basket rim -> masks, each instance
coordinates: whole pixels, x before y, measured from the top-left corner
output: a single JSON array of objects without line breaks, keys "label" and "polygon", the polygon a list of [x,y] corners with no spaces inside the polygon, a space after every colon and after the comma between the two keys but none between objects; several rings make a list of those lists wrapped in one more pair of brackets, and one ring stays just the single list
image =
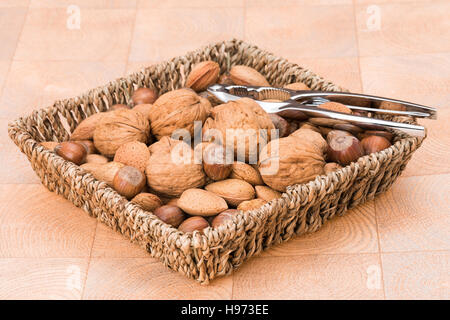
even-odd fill
[{"label": "basket rim", "polygon": [[[307,71],[326,82],[334,85],[311,71],[241,40],[234,39],[229,41],[223,41],[208,45],[188,52],[184,55],[160,62],[109,82],[105,85],[94,88],[76,97],[58,100],[51,106],[33,111],[29,116],[22,116],[8,123],[8,130],[10,137],[21,149],[25,149],[35,157],[40,157],[53,167],[49,170],[55,170],[55,174],[69,178],[76,178],[82,180],[94,190],[99,202],[106,199],[105,194],[113,198],[115,205],[119,204],[121,210],[127,210],[131,219],[140,221],[140,228],[154,228],[156,234],[168,234],[166,246],[173,245],[179,249],[185,250],[189,248],[220,247],[221,243],[225,239],[243,224],[243,220],[251,219],[256,223],[263,223],[268,217],[271,211],[283,206],[288,206],[289,201],[295,198],[298,199],[299,194],[310,194],[321,188],[325,188],[341,176],[345,176],[358,171],[368,162],[379,163],[384,161],[395,152],[401,153],[407,144],[420,142],[425,138],[420,138],[405,136],[394,143],[388,148],[380,152],[362,157],[357,161],[334,172],[318,176],[313,180],[306,183],[289,186],[279,199],[272,200],[261,207],[252,211],[241,212],[225,224],[215,228],[209,227],[202,233],[196,231],[192,233],[184,233],[158,219],[153,213],[143,210],[137,205],[132,203],[121,196],[104,182],[96,180],[92,175],[76,165],[63,159],[51,151],[47,150],[33,137],[32,122],[44,123],[50,117],[58,124],[57,117],[65,112],[66,104],[78,102],[86,96],[96,96],[100,92],[112,86],[117,86],[133,77],[137,77],[141,72],[154,70],[156,67],[187,60],[186,56],[194,56],[215,46],[241,46],[243,50],[253,50],[261,54],[294,68],[299,68]],[[113,206],[106,201],[102,203],[109,209]],[[339,86],[335,88],[342,90]]]}]

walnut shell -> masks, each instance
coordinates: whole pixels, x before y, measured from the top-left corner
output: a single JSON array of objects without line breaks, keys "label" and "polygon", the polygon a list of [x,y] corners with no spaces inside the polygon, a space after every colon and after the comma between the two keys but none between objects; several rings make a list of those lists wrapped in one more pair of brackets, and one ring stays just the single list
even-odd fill
[{"label": "walnut shell", "polygon": [[226,103],[213,108],[211,113],[211,117],[207,119],[203,127],[203,141],[217,141],[225,146],[228,153],[233,150],[238,160],[252,163],[256,163],[260,143],[264,146],[271,138],[271,130],[275,129],[270,117],[254,100],[247,98],[243,98],[236,101]]},{"label": "walnut shell", "polygon": [[277,139],[272,141],[263,148],[259,162],[259,169],[262,177],[265,183],[272,188],[278,191],[284,192],[287,186],[295,184],[308,182],[317,176],[323,174],[325,162],[323,153],[316,145],[305,139],[294,136]]},{"label": "walnut shell", "polygon": [[150,136],[150,127],[148,119],[145,116],[138,112],[130,109],[119,109],[108,113],[103,117],[101,119],[94,132],[94,143],[96,148],[104,155],[109,157],[113,157],[118,148],[127,142],[136,141],[147,143]]},{"label": "walnut shell", "polygon": [[165,136],[171,136],[174,131],[178,129],[186,129],[193,137],[194,131],[194,121],[200,121],[203,123],[207,118],[211,111],[211,104],[208,100],[197,95],[193,90],[184,88],[165,93],[158,98],[153,105],[151,114],[149,112],[149,117],[151,124],[151,130],[158,140]]},{"label": "walnut shell", "polygon": [[326,141],[322,136],[321,134],[313,130],[304,128],[300,128],[291,134],[291,136],[293,136],[306,140],[312,144],[319,148],[319,149],[324,155],[328,148],[328,145]]},{"label": "walnut shell", "polygon": [[153,144],[149,147],[150,153],[150,157],[145,172],[146,173],[148,186],[157,192],[166,195],[176,197],[181,195],[186,189],[202,187],[205,183],[205,175],[202,164],[194,162],[194,153],[191,147],[183,141],[175,140],[164,136],[161,140]]}]

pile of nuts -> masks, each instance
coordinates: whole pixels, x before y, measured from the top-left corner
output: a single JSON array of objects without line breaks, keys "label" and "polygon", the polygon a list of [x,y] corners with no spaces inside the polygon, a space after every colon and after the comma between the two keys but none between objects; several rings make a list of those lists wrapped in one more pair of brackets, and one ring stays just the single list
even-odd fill
[{"label": "pile of nuts", "polygon": [[[274,199],[279,198],[289,185],[308,182],[320,175],[335,171],[365,155],[385,149],[391,145],[392,135],[382,131],[363,131],[343,125],[332,128],[322,123],[322,119],[300,119],[286,115],[268,114],[253,100],[246,98],[223,104],[205,91],[207,87],[215,83],[264,86],[270,85],[266,78],[255,69],[241,65],[233,66],[228,72],[221,74],[219,66],[215,61],[205,61],[196,65],[187,77],[184,88],[167,92],[160,96],[153,88],[140,88],[134,91],[130,105],[117,104],[112,106],[109,111],[95,114],[83,120],[71,134],[70,141],[62,142],[41,142],[43,147],[78,165],[97,179],[105,182],[121,195],[146,210],[151,212],[164,222],[184,232],[202,231],[206,227],[217,227],[232,219],[238,212],[256,209]],[[352,113],[345,105],[330,101],[320,107],[341,112]],[[235,136],[228,136],[228,129],[249,131],[241,144],[236,143]],[[310,90],[304,83],[292,83],[284,87],[296,90]],[[196,123],[201,125],[200,133],[196,128]],[[200,140],[192,138],[200,134]]]}]

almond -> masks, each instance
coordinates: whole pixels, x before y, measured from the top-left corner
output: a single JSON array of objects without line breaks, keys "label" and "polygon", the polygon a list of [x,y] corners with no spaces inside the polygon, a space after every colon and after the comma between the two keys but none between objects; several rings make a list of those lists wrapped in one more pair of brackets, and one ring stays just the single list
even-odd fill
[{"label": "almond", "polygon": [[199,92],[206,90],[207,87],[217,82],[219,75],[220,70],[220,66],[216,62],[212,61],[205,61],[195,65],[190,73],[187,78],[186,83],[186,87],[192,88],[194,91]]},{"label": "almond", "polygon": [[299,90],[297,91],[304,90],[311,90],[307,85],[301,82],[295,82],[297,83],[292,83],[284,86],[283,88],[293,90]]},{"label": "almond", "polygon": [[202,189],[197,189],[189,189],[183,192],[180,198],[177,202],[177,204],[181,209],[187,213],[192,215],[209,216],[215,215],[227,209],[228,209],[227,203],[224,199],[213,193]]},{"label": "almond", "polygon": [[333,111],[350,114],[352,113],[351,109],[350,109],[346,106],[343,104],[336,102],[330,102],[332,101],[324,103],[320,105],[319,104],[319,108]]},{"label": "almond", "polygon": [[258,170],[257,170],[253,167],[250,165],[243,162],[234,162],[232,165],[232,171],[230,177],[231,178],[244,180],[254,186],[255,185],[263,185],[264,183]]},{"label": "almond", "polygon": [[158,208],[162,206],[163,204],[160,198],[157,196],[151,193],[141,193],[137,195],[130,201],[137,204],[144,210],[149,211],[153,211]]},{"label": "almond", "polygon": [[148,119],[153,106],[152,104],[139,104],[134,107],[133,106],[133,111],[134,110],[142,114]]},{"label": "almond", "polygon": [[108,162],[109,162],[108,158],[102,155],[96,154],[88,154],[86,157],[86,163],[91,163],[104,164]]},{"label": "almond", "polygon": [[237,65],[232,67],[229,73],[231,79],[235,84],[239,85],[262,86],[270,86],[269,82],[266,79],[263,75],[256,70],[250,67],[241,65]]},{"label": "almond", "polygon": [[78,125],[72,133],[70,139],[73,140],[92,140],[93,138],[94,133],[95,129],[102,118],[105,114],[106,113],[97,113],[88,117],[79,123]]},{"label": "almond", "polygon": [[255,189],[257,198],[263,199],[264,200],[268,202],[274,199],[280,198],[282,196],[281,193],[269,187],[265,186],[255,186]]},{"label": "almond", "polygon": [[116,162],[109,162],[104,164],[96,163],[86,163],[80,166],[82,168],[93,175],[95,179],[105,182],[111,186],[113,185],[113,181],[114,177],[119,170],[126,165]]},{"label": "almond", "polygon": [[236,209],[239,210],[245,211],[257,209],[259,208],[266,203],[267,203],[265,200],[257,198],[257,199],[250,200],[241,202]]},{"label": "almond", "polygon": [[205,187],[206,190],[212,192],[221,197],[231,206],[236,206],[244,201],[253,199],[255,195],[255,191],[251,184],[243,180],[237,179],[227,179],[216,182],[210,184]]}]

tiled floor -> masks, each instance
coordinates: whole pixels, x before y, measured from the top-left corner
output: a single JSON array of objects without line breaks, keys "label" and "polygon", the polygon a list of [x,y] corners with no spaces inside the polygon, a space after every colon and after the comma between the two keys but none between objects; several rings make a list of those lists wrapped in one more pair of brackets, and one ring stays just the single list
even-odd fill
[{"label": "tiled floor", "polygon": [[[55,298],[94,299],[113,298],[236,299],[259,298],[282,299],[309,298],[367,299],[450,298],[449,256],[450,248],[450,130],[450,30],[448,22],[449,1],[325,0],[288,0],[276,5],[274,1],[162,1],[82,0],[58,1],[47,0],[13,1],[1,0],[0,5],[0,127],[1,166],[0,176],[0,298]],[[422,121],[428,128],[428,138],[413,157],[404,173],[387,193],[330,222],[317,232],[275,247],[246,263],[232,276],[215,280],[207,288],[167,269],[141,249],[96,221],[61,197],[47,191],[39,182],[25,158],[8,138],[6,128],[8,121],[49,104],[59,98],[73,96],[145,66],[209,43],[234,37],[244,39],[300,64],[351,90],[402,98],[438,107],[439,121]],[[80,29],[67,28],[68,18],[72,24],[74,11],[67,10],[70,4],[80,9]]]}]

